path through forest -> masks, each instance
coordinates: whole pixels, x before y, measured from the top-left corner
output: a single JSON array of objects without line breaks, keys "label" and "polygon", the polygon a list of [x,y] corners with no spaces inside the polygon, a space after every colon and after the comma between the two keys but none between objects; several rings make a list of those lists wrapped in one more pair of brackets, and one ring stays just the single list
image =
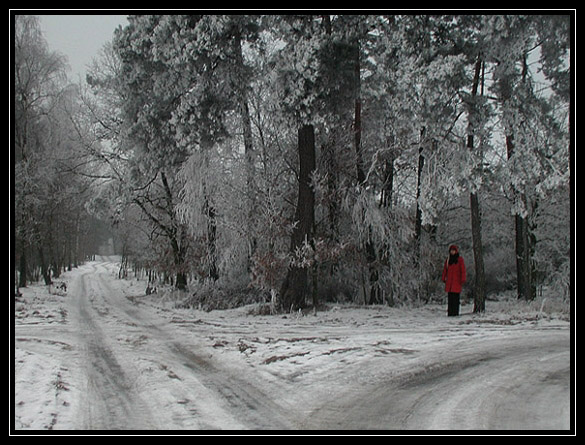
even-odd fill
[{"label": "path through forest", "polygon": [[144,282],[116,279],[116,263],[98,260],[68,274],[68,295],[42,299],[43,287],[27,290],[15,323],[15,416],[17,429],[149,430],[154,429],[225,429],[328,430],[401,429],[562,430],[570,428],[570,326],[565,320],[509,310],[480,318],[464,311],[459,319],[448,319],[439,306],[414,309],[339,307],[310,315],[250,316],[245,309],[207,312],[176,308],[169,296],[143,296]]}]

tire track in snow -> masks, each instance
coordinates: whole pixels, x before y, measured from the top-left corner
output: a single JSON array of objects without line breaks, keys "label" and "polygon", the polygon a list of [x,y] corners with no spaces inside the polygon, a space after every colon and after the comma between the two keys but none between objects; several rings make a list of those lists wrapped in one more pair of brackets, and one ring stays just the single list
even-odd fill
[{"label": "tire track in snow", "polygon": [[362,388],[349,388],[345,394],[335,400],[325,401],[323,405],[309,414],[306,427],[327,429],[450,430],[568,430],[570,426],[570,358],[568,333],[545,332],[535,339],[525,336],[467,346],[458,351],[441,350],[420,365],[417,371],[409,370],[381,383]]},{"label": "tire track in snow", "polygon": [[216,367],[211,363],[179,343],[173,343],[171,348],[178,358],[182,361],[185,366],[194,372],[203,385],[218,394],[227,404],[228,408],[239,420],[252,429],[292,429],[295,425],[287,418],[291,415],[289,410],[285,411],[281,406],[276,403],[265,393],[249,383],[230,373]]},{"label": "tire track in snow", "polygon": [[[148,351],[148,355],[155,355],[160,363],[166,367],[181,367],[205,388],[215,395],[215,403],[234,420],[228,421],[224,418],[217,418],[215,425],[221,428],[282,429],[295,428],[289,419],[290,412],[272,400],[267,394],[250,383],[212,363],[193,345],[182,343],[165,330],[163,325],[140,309],[139,304],[115,293],[107,283],[107,269],[102,265],[98,265],[82,277],[81,296],[79,302],[79,312],[82,322],[87,325],[85,338],[91,363],[88,371],[90,399],[98,399],[101,405],[95,409],[88,407],[87,424],[102,428],[126,428],[124,421],[116,423],[116,419],[130,418],[127,424],[142,429],[153,428],[147,406],[135,393],[123,368],[116,359],[101,329],[94,318],[98,319],[100,311],[105,313],[110,319],[117,318],[121,324],[120,317],[127,319],[144,335],[156,339],[159,350]],[[92,296],[97,309],[93,311],[86,306]],[[185,388],[184,394],[193,392],[194,388]],[[145,416],[146,421],[141,420],[140,416]]]},{"label": "tire track in snow", "polygon": [[98,429],[102,430],[119,429],[149,429],[155,426],[146,404],[134,390],[130,377],[125,372],[108,344],[108,339],[96,320],[100,316],[89,302],[91,285],[90,277],[95,273],[95,269],[79,277],[78,296],[78,323],[82,346],[84,350],[82,367],[85,373],[82,384],[85,383],[85,390],[81,396],[80,410],[81,409],[80,429]]}]

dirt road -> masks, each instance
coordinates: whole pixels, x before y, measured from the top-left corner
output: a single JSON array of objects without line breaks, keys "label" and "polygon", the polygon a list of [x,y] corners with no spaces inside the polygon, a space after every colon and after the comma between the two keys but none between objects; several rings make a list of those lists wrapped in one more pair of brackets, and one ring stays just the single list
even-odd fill
[{"label": "dirt road", "polygon": [[536,345],[533,339],[520,337],[506,343],[499,341],[482,343],[479,348],[475,344],[469,351],[461,348],[455,353],[443,350],[431,357],[423,368],[368,387],[357,388],[332,401],[327,401],[310,416],[309,428],[315,427],[328,429],[453,430],[562,430],[570,428],[570,378],[568,342],[565,336],[552,334]]},{"label": "dirt road", "polygon": [[[116,265],[106,262],[94,262],[83,266],[71,281],[61,321],[38,325],[25,317],[17,330],[22,384],[17,389],[17,401],[23,426],[31,417],[24,410],[29,406],[43,406],[52,427],[89,430],[216,429],[335,430],[441,430],[464,429],[489,430],[566,430],[570,428],[570,335],[567,323],[509,323],[488,325],[487,319],[448,320],[442,314],[390,311],[386,308],[367,312],[357,309],[325,313],[309,318],[257,317],[218,312],[208,315],[151,305],[135,293],[138,287],[116,279]],[[46,350],[38,348],[41,342],[60,346],[45,356],[59,375],[58,399],[47,393],[47,401],[32,405],[33,394],[25,393]]]},{"label": "dirt road", "polygon": [[[78,307],[77,322],[82,354],[81,358],[84,375],[81,381],[87,383],[81,392],[81,409],[79,413],[80,429],[147,429],[157,427],[147,405],[133,384],[134,376],[129,375],[117,359],[106,333],[101,325],[101,318],[109,313],[109,309],[101,310],[92,304],[96,298],[105,298],[109,291],[102,277],[93,270],[80,277],[80,284],[76,286]],[[117,306],[111,306],[113,310]]]},{"label": "dirt road", "polygon": [[[105,266],[97,264],[80,277],[80,282],[74,287],[78,306],[77,321],[85,354],[82,358],[84,379],[87,383],[80,406],[80,429],[161,429],[186,427],[217,429],[287,429],[293,427],[282,408],[276,404],[261,390],[212,364],[194,344],[183,342],[165,330],[163,321],[154,319],[125,296],[117,294],[108,284],[111,274]],[[169,394],[156,393],[157,378],[148,378],[153,371],[154,364],[181,388]],[[124,325],[132,332],[131,339],[125,346],[117,339],[108,337],[108,332],[120,332],[112,328],[112,324]],[[136,347],[140,342],[151,345],[148,352]],[[161,410],[171,409],[171,418],[161,415]],[[164,400],[157,400],[156,395],[164,396]]]}]

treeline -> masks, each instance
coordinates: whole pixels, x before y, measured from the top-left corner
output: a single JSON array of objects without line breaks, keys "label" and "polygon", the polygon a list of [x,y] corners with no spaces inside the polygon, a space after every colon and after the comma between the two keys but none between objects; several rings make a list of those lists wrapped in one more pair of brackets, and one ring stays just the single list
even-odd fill
[{"label": "treeline", "polygon": [[570,255],[570,62],[571,16],[307,15],[265,16],[236,15],[129,15],[128,26],[118,29],[87,77],[88,90],[80,90],[78,104],[82,111],[77,132],[84,137],[83,151],[89,165],[79,166],[80,178],[101,177],[86,208],[110,220],[118,228],[126,256],[139,266],[171,277],[179,290],[201,286],[235,290],[254,286],[274,295],[280,308],[286,311],[325,299],[347,299],[369,303],[427,301],[440,291],[440,273],[449,243],[458,244],[469,265],[476,311],[483,311],[486,294],[515,286],[520,298],[533,299],[538,289],[550,288],[556,295],[568,296]]},{"label": "treeline", "polygon": [[12,231],[13,241],[13,280],[16,291],[30,282],[42,279],[48,285],[65,270],[72,270],[89,255],[95,254],[108,230],[106,225],[87,212],[85,207],[95,182],[92,176],[97,177],[100,173],[82,174],[93,170],[92,165],[97,165],[87,154],[91,147],[83,121],[78,87],[67,81],[67,61],[63,56],[51,51],[43,37],[36,17],[15,15],[13,26],[13,82],[12,149],[11,156],[13,171]]}]

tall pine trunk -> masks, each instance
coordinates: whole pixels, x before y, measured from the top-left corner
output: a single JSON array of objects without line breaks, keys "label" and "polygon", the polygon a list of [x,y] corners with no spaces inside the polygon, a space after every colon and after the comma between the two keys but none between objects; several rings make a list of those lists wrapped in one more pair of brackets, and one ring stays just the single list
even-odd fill
[{"label": "tall pine trunk", "polygon": [[[515,222],[515,244],[517,279],[517,291],[518,299],[531,300],[535,298],[535,288],[533,284],[532,267],[532,242],[533,238],[528,221],[528,209],[526,195],[512,184],[513,196],[515,201],[516,213],[514,216]],[[515,152],[514,131],[507,131],[506,138],[507,157],[510,162]],[[527,66],[526,55],[523,60],[522,83],[526,82],[527,70]],[[511,94],[511,88],[504,89],[508,95],[503,97],[504,101],[510,98]],[[519,213],[519,208],[524,209],[524,212]]]},{"label": "tall pine trunk", "polygon": [[[470,192],[471,221],[473,249],[475,269],[475,278],[473,291],[474,299],[474,313],[480,313],[485,311],[485,276],[481,227],[481,214],[479,201],[477,192]],[[473,83],[472,88],[472,101],[474,101],[477,95],[483,63],[479,55],[476,63]],[[471,152],[474,150],[474,134],[479,128],[470,128],[470,133],[467,138],[467,146]],[[473,115],[476,111],[473,103],[469,118],[470,121],[477,121]]]},{"label": "tall pine trunk", "polygon": [[251,121],[248,103],[247,82],[244,76],[245,68],[242,50],[242,38],[239,31],[234,34],[233,45],[236,66],[235,71],[234,88],[237,94],[238,110],[240,115],[242,126],[244,147],[246,178],[246,198],[248,210],[247,220],[248,246],[248,269],[250,272],[251,266],[251,259],[254,254],[257,247],[257,238],[252,234],[254,225],[254,219],[257,212],[257,208],[254,187],[253,188],[255,174],[254,159],[254,152]]},{"label": "tall pine trunk", "polygon": [[[354,136],[354,146],[356,157],[356,166],[358,185],[360,187],[365,187],[366,177],[363,165],[363,156],[361,143],[362,131],[362,121],[361,84],[360,45],[359,38],[356,38],[354,45],[353,67],[354,69],[354,116],[353,128]],[[365,245],[365,251],[369,274],[369,295],[364,295],[365,301],[372,304],[381,302],[381,290],[378,283],[379,277],[379,273],[377,265],[377,260],[376,249],[369,235]],[[369,234],[372,228],[368,228]]]},{"label": "tall pine trunk", "polygon": [[44,280],[45,285],[49,285],[53,283],[52,282],[49,270],[47,266],[44,253],[44,249],[41,243],[38,247],[39,259],[41,268],[41,272]]},{"label": "tall pine trunk", "polygon": [[[203,213],[205,217],[207,228],[206,238],[207,242],[208,277],[215,281],[219,280],[219,270],[217,264],[217,232],[216,209],[207,186],[207,182],[204,177],[202,185],[203,197]],[[209,159],[213,144],[210,136],[206,135],[201,138],[201,147],[204,154],[204,164],[206,169],[209,169]]]},{"label": "tall pine trunk", "polygon": [[[396,155],[392,150],[390,153],[390,157],[384,161],[383,178],[382,188],[380,196],[380,207],[387,209],[391,209],[392,207],[393,185],[394,181],[394,164]],[[389,306],[394,306],[394,298],[392,285],[386,291],[384,298],[386,302]],[[384,249],[385,254],[381,255],[381,260],[386,260],[388,264],[385,266],[391,269],[395,266],[392,261],[389,261],[388,252],[391,250],[385,242]],[[390,140],[389,138],[387,145],[389,148],[391,145]]]},{"label": "tall pine trunk", "polygon": [[217,264],[217,250],[216,246],[217,238],[217,234],[216,211],[207,194],[204,186],[204,195],[205,193],[203,210],[207,221],[207,246],[208,268],[208,277],[215,281],[219,280],[219,270]]},{"label": "tall pine trunk", "polygon": [[[529,228],[527,217],[523,216],[517,212],[514,216],[515,224],[515,246],[517,278],[517,293],[518,299],[531,300],[535,297],[532,284],[531,263],[530,245],[529,241],[530,237]],[[526,196],[513,186],[514,200],[521,203],[515,207],[521,207],[526,208]],[[508,155],[509,161],[514,153],[514,140],[513,135],[506,135],[506,143]]]},{"label": "tall pine trunk", "polygon": [[[296,224],[292,232],[290,252],[294,254],[305,242],[312,243],[312,236],[314,221],[314,192],[311,187],[311,175],[316,166],[314,129],[313,125],[304,125],[298,130],[299,175],[298,198],[295,216]],[[280,305],[282,310],[293,310],[304,307],[306,298],[310,292],[308,288],[308,268],[291,265],[280,291]]]},{"label": "tall pine trunk", "polygon": [[166,210],[170,220],[170,225],[166,229],[167,234],[170,242],[173,255],[174,266],[176,271],[176,276],[175,287],[180,290],[185,290],[187,286],[187,277],[185,271],[185,250],[184,241],[180,235],[181,230],[175,217],[174,210],[173,195],[165,173],[161,171],[161,179],[165,192],[167,204]]},{"label": "tall pine trunk", "polygon": [[416,192],[416,206],[415,229],[416,257],[417,266],[420,262],[420,247],[422,231],[422,210],[420,206],[420,202],[422,181],[422,174],[425,162],[424,149],[423,145],[425,136],[426,128],[422,127],[420,135],[420,143],[418,151],[417,185]]},{"label": "tall pine trunk", "polygon": [[18,288],[27,286],[27,267],[26,250],[26,246],[23,240],[21,243],[22,247],[22,252],[20,257],[19,266],[19,273]]}]

